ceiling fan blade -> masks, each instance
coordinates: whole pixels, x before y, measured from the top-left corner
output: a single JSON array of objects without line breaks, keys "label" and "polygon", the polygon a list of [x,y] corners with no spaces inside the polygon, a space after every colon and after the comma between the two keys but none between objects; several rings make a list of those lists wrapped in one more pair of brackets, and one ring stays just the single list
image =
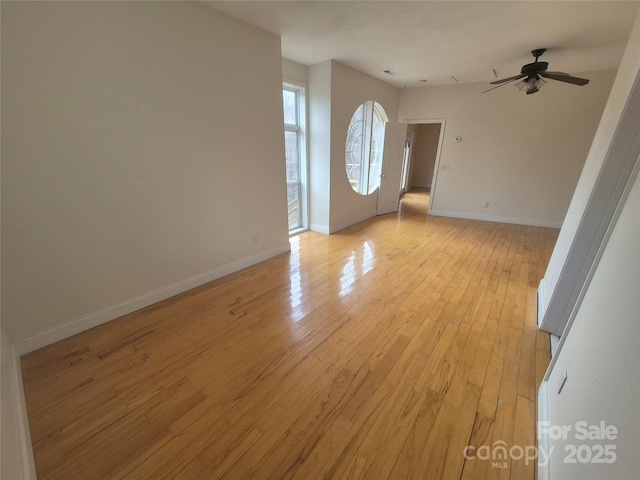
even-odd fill
[{"label": "ceiling fan blade", "polygon": [[[481,93],[486,93],[490,91],[494,90],[498,88],[506,85],[510,83],[523,77],[519,76],[513,78],[512,78],[494,87],[484,91]],[[496,82],[491,82],[494,83]]]},{"label": "ceiling fan blade", "polygon": [[501,84],[515,80],[522,78],[523,78],[527,75],[519,74],[514,76],[491,82],[489,83],[492,84]]},{"label": "ceiling fan blade", "polygon": [[558,72],[540,72],[539,75],[543,77],[563,82],[581,86],[588,84],[590,80],[581,78]]}]

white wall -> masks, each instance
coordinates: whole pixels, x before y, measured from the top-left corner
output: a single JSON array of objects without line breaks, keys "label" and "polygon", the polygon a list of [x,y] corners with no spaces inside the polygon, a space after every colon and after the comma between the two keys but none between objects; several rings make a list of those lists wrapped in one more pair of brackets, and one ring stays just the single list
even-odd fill
[{"label": "white wall", "polygon": [[367,196],[363,196],[356,193],[349,184],[345,169],[345,152],[347,131],[351,119],[358,106],[366,101],[371,100],[378,102],[384,109],[390,122],[396,122],[399,103],[400,89],[345,66],[338,62],[332,60],[331,81],[331,164],[330,229],[332,233],[376,215],[377,191]]},{"label": "white wall", "polygon": [[345,151],[347,130],[352,116],[359,105],[367,100],[374,100],[381,104],[387,114],[389,121],[396,121],[399,97],[399,89],[331,60],[308,67],[310,118],[310,229],[324,233],[333,233],[375,215],[377,200],[377,191],[370,195],[362,196],[353,191],[347,179],[345,168]]},{"label": "white wall", "polygon": [[[638,107],[638,93],[636,88],[636,99],[631,99],[630,94],[640,75],[640,12],[630,37],[605,109],[587,158],[544,277],[540,282],[538,299],[539,307],[539,321],[541,328],[557,335],[561,335],[603,235],[616,204],[627,176],[638,152],[637,140],[640,129],[640,111]],[[615,149],[611,146],[615,140]]]},{"label": "white wall", "polygon": [[[591,80],[587,86],[579,87],[551,81],[536,94],[526,95],[510,85],[482,94],[488,84],[467,84],[406,89],[401,93],[399,121],[446,118],[446,124],[435,193],[432,199],[432,213],[453,216],[557,227],[561,225],[611,87],[615,71],[578,73]],[[453,143],[454,136],[462,136],[461,143]],[[482,208],[485,201],[489,202],[489,208]]]},{"label": "white wall", "polygon": [[[541,402],[546,404],[550,425],[568,425],[572,428],[565,439],[551,439],[548,445],[554,449],[546,478],[567,480],[610,479],[640,479],[640,459],[637,452],[640,439],[640,352],[638,345],[640,334],[640,297],[637,292],[640,285],[640,182],[637,177],[603,252],[567,335],[563,340],[543,388]],[[593,445],[613,445],[617,459],[611,464],[577,462],[573,464],[564,462],[567,454],[564,449],[567,445],[586,445],[595,453]],[[582,421],[599,426],[601,421],[618,429],[618,437],[594,441],[576,439],[576,423]],[[567,380],[560,394],[556,391],[566,370]]]},{"label": "white wall", "polygon": [[329,234],[330,198],[331,131],[331,60],[308,67],[309,131],[309,229],[323,233]]},{"label": "white wall", "polygon": [[[2,301],[3,327],[22,352],[47,344],[288,249],[281,87],[282,77],[280,38],[239,22],[196,2],[2,2]],[[252,244],[253,233],[259,234],[259,243]]]},{"label": "white wall", "polygon": [[[28,424],[19,356],[14,344],[4,332],[2,318],[2,313],[0,309],[0,478],[10,480],[20,480],[35,479],[35,468]],[[0,249],[1,251],[2,227],[1,216],[3,208],[0,208]],[[0,306],[2,303],[2,294],[0,289]],[[2,262],[0,257],[0,272]],[[2,16],[0,8],[0,21]]]},{"label": "white wall", "polygon": [[308,82],[308,77],[307,66],[291,60],[282,57],[282,72],[283,80],[306,86]]}]

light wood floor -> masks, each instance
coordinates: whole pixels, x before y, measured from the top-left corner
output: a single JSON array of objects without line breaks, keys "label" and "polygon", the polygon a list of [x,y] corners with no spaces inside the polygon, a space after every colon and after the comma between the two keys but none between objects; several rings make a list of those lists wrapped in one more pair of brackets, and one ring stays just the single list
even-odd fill
[{"label": "light wood floor", "polygon": [[306,479],[327,478],[414,479],[534,479],[534,464],[510,460],[498,466],[482,459],[464,460],[465,446],[491,446],[502,440],[507,447],[534,445],[535,393],[549,361],[549,336],[536,330],[536,287],[545,269],[558,231],[550,229],[425,216],[427,194],[418,192],[405,194],[401,211],[367,221],[331,236],[310,232],[291,238],[293,251],[26,356],[22,365],[38,479]]}]

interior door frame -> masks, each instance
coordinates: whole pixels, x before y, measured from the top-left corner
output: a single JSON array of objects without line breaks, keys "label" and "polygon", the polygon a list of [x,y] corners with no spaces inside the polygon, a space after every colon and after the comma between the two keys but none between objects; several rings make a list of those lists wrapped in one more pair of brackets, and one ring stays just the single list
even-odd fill
[{"label": "interior door frame", "polygon": [[409,125],[432,124],[440,124],[440,131],[434,166],[434,170],[432,176],[429,201],[427,213],[431,213],[436,191],[437,179],[437,174],[439,170],[440,161],[445,129],[446,119],[442,118],[433,118],[429,119],[404,119],[399,121],[405,122]]}]

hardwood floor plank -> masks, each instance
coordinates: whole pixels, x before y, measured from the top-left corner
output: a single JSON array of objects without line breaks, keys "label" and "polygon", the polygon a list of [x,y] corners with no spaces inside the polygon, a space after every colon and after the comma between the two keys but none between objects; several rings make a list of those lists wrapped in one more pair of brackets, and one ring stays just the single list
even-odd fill
[{"label": "hardwood floor plank", "polygon": [[500,400],[497,406],[490,436],[491,454],[490,464],[485,478],[492,479],[508,480],[510,475],[512,463],[511,459],[508,453],[513,445],[513,428],[515,416],[515,403]]},{"label": "hardwood floor plank", "polygon": [[534,478],[537,459],[533,458],[536,453],[533,449],[536,445],[536,441],[534,433],[536,416],[535,409],[535,402],[522,396],[518,395],[515,410],[515,418],[513,438],[513,446],[522,450],[514,450],[514,454],[511,460],[510,479],[515,480],[523,478]]},{"label": "hardwood floor plank", "polygon": [[273,478],[281,478],[292,475],[299,464],[298,459],[303,458],[315,446],[323,432],[323,427],[332,423],[339,415],[340,402],[344,399],[350,388],[357,384],[357,374],[343,368],[331,369],[331,374],[326,376],[330,381],[319,391],[310,391],[278,419],[242,457],[242,462],[236,463],[228,473],[229,478],[241,478],[254,477],[260,474]]},{"label": "hardwood floor plank", "polygon": [[409,431],[391,471],[389,476],[389,480],[397,480],[415,478],[414,474],[418,469],[423,460],[425,454],[424,449],[443,402],[443,397],[429,389],[424,396],[424,399],[414,422]]},{"label": "hardwood floor plank", "polygon": [[481,392],[479,387],[471,383],[467,383],[463,393],[464,396],[460,408],[454,407],[445,401],[439,410],[424,448],[423,456],[418,463],[417,468],[409,478],[457,479],[461,476],[464,464],[463,452],[469,441]]},{"label": "hardwood floor plank", "polygon": [[468,448],[463,454],[465,460],[461,480],[478,479],[482,479],[486,478],[490,462],[485,459],[485,450],[480,450],[491,446],[491,434],[494,422],[494,418],[489,418],[477,411],[468,445],[464,448]]},{"label": "hardwood floor plank", "polygon": [[545,269],[558,232],[553,229],[427,216],[428,191],[407,192],[398,213],[375,217],[331,236],[307,232],[291,238],[292,251],[143,309],[22,357],[22,369],[38,479],[278,479],[502,479],[533,480],[533,466],[516,461],[501,469],[486,461],[464,459],[464,447],[490,445],[499,440],[509,445],[528,445],[534,437],[535,393],[550,360],[549,336],[537,329],[536,287]]}]

